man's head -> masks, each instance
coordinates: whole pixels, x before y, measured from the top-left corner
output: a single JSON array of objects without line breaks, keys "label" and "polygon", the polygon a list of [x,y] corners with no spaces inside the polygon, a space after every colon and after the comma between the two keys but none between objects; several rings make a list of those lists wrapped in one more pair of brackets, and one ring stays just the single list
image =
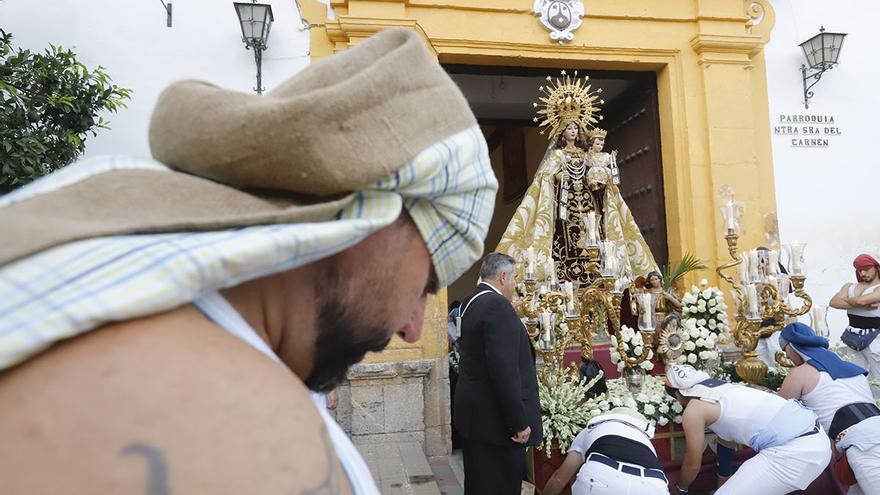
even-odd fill
[{"label": "man's head", "polygon": [[[314,63],[263,96],[234,92],[201,81],[182,81],[169,86],[159,98],[150,123],[150,146],[155,160],[118,158],[83,162],[66,167],[61,178],[48,177],[22,192],[29,201],[15,201],[15,193],[0,199],[0,219],[16,241],[0,244],[0,272],[52,266],[51,279],[76,281],[77,286],[41,291],[42,297],[28,302],[40,316],[32,319],[12,315],[4,320],[29,322],[7,330],[0,320],[0,335],[27,344],[0,358],[0,369],[20,361],[56,342],[91,330],[110,321],[123,321],[184,306],[207,292],[236,289],[264,279],[293,282],[296,277],[325,270],[320,280],[304,282],[315,293],[296,301],[316,312],[314,325],[328,331],[309,333],[316,356],[298,355],[299,361],[329,362],[298,374],[318,388],[334,381],[349,364],[369,349],[381,349],[395,332],[410,342],[419,338],[426,294],[457,279],[482,253],[497,187],[483,135],[462,93],[413,30],[388,29],[347,50]],[[262,307],[263,312],[289,312],[290,301],[279,295],[270,297],[278,307]],[[74,267],[58,260],[80,258],[86,242],[90,253],[104,253]],[[72,306],[64,295],[71,291],[89,294],[91,304]],[[241,121],[260,122],[247,136],[241,133]],[[267,333],[297,339],[295,327]],[[55,223],[39,221],[47,211],[59,212]],[[150,287],[149,298],[130,287]],[[158,261],[148,264],[131,262],[132,258]],[[316,115],[321,118],[297,119],[297,115]],[[122,276],[125,283],[105,284]],[[280,356],[290,365],[293,355]],[[75,274],[90,273],[88,281]]]},{"label": "man's head", "polygon": [[701,383],[711,378],[708,374],[689,365],[673,364],[667,367],[666,374],[666,379],[664,384],[667,394],[677,399],[682,406],[686,406],[692,396],[692,389]]},{"label": "man's head", "polygon": [[367,352],[378,352],[384,349],[395,334],[409,343],[418,341],[421,334],[427,295],[437,293],[438,283],[425,244],[409,216],[405,214],[392,225],[379,231],[353,247],[328,259],[324,275],[316,287],[316,335],[312,371],[304,381],[309,388],[319,391],[331,390],[343,380],[350,366],[361,361]]},{"label": "man's head", "polygon": [[488,282],[499,290],[508,300],[512,300],[515,292],[516,283],[515,276],[515,261],[511,256],[500,253],[490,253],[484,259],[480,271],[480,277],[484,282]]},{"label": "man's head", "polygon": [[853,263],[853,267],[855,268],[857,280],[862,283],[873,283],[880,279],[880,261],[874,256],[863,253],[856,257]]},{"label": "man's head", "polygon": [[604,369],[598,361],[589,358],[585,358],[579,368],[579,374],[580,378],[590,381],[602,374],[602,376],[587,392],[587,398],[594,398],[607,392],[607,386],[604,374]]}]

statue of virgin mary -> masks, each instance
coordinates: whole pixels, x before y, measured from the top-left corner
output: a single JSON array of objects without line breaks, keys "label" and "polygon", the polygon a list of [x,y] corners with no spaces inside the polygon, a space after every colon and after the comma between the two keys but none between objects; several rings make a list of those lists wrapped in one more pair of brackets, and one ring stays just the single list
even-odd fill
[{"label": "statue of virgin mary", "polygon": [[[616,241],[625,272],[635,277],[644,276],[657,269],[654,259],[630,211],[619,193],[615,150],[610,153],[603,151],[606,131],[597,128],[596,105],[601,89],[592,92],[586,78],[569,77],[563,70],[562,77],[539,89],[544,92],[538,115],[544,119],[540,126],[550,130],[550,144],[539,168],[521,203],[514,214],[496,250],[510,255],[517,261],[519,280],[523,279],[527,258],[526,252],[531,247],[535,254],[538,279],[550,278],[544,273],[548,260],[554,260],[557,280],[577,282],[583,287],[592,282],[594,275],[584,269],[590,261],[587,246],[597,239],[587,239],[588,232],[595,231],[601,241]],[[585,222],[593,222],[594,230],[585,229]]]}]

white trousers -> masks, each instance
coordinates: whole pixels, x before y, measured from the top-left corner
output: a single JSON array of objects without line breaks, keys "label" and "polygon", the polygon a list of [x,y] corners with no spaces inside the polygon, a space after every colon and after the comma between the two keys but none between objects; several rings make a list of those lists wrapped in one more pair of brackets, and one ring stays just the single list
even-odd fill
[{"label": "white trousers", "polygon": [[846,495],[880,495],[880,446],[876,446],[866,451],[851,446],[847,451],[847,459],[858,482],[856,485],[851,486]]},{"label": "white trousers", "polygon": [[660,479],[629,474],[621,472],[609,466],[593,461],[588,461],[581,466],[572,488],[572,495],[669,495],[668,486]]},{"label": "white trousers", "polygon": [[746,495],[750,494],[771,495],[784,495],[797,490],[803,490],[824,471],[831,459],[830,440],[821,428],[819,432],[792,440],[786,444],[763,450],[747,461],[716,491],[714,495]]},{"label": "white trousers", "polygon": [[[862,367],[869,371],[868,380],[880,380],[880,336],[878,336],[870,345],[861,351],[857,351],[844,345],[842,348],[845,353],[852,358],[853,363]],[[880,398],[880,387],[872,386],[871,388],[875,399]]]}]

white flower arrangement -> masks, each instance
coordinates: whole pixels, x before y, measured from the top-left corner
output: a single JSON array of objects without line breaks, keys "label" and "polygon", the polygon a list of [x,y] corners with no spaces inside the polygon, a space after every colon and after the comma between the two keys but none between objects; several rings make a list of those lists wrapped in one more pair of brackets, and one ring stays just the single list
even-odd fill
[{"label": "white flower arrangement", "polygon": [[624,378],[610,380],[606,382],[610,397],[611,407],[626,407],[638,410],[650,422],[658,426],[665,426],[672,422],[681,424],[683,408],[680,403],[665,392],[663,376],[645,376],[641,392],[633,396],[628,390]]},{"label": "white flower arrangement", "polygon": [[602,373],[591,380],[577,378],[575,371],[569,373],[553,373],[546,377],[546,384],[542,380],[539,384],[539,396],[542,415],[542,422],[544,438],[541,448],[549,459],[551,455],[553,439],[557,441],[559,449],[565,453],[577,435],[586,425],[590,419],[611,409],[607,398],[604,394],[594,398],[588,398],[587,393],[591,387],[601,379]]},{"label": "white flower arrangement", "polygon": [[[643,351],[644,341],[641,333],[634,330],[626,325],[622,325],[619,334],[611,336],[611,344],[610,355],[612,362],[617,365],[618,371],[622,371],[626,366],[618,351],[618,338],[622,339],[626,355],[630,358],[635,358],[640,357]],[[649,349],[647,359],[639,365],[648,372],[653,369],[654,365],[651,360],[654,355],[653,351]]]},{"label": "white flower arrangement", "polygon": [[719,354],[717,343],[722,333],[729,331],[727,308],[722,291],[715,287],[708,286],[707,281],[703,279],[700,287],[692,286],[691,290],[682,297],[682,335],[686,339],[683,345],[683,352],[675,361],[680,364],[690,364],[697,368],[703,369],[711,365],[717,365]]}]

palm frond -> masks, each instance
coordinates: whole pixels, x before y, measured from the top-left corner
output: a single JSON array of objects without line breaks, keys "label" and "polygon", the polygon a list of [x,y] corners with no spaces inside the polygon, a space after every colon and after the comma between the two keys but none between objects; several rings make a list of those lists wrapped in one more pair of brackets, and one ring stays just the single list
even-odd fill
[{"label": "palm frond", "polygon": [[702,260],[690,253],[686,253],[682,259],[674,267],[667,263],[662,267],[661,272],[663,278],[662,282],[664,290],[668,290],[686,274],[690,272],[707,269],[707,267]]}]

